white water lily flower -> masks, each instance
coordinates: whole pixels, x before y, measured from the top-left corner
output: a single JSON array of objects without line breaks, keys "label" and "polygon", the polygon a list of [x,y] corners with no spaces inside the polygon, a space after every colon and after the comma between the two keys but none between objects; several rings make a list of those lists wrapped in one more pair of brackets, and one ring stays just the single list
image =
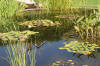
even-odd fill
[{"label": "white water lily flower", "polygon": [[30,25],[28,25],[28,28],[32,28],[32,26]]}]

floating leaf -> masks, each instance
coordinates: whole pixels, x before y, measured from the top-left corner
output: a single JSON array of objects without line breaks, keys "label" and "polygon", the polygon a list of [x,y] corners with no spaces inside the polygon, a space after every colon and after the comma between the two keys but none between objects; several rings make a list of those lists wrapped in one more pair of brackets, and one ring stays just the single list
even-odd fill
[{"label": "floating leaf", "polygon": [[28,39],[30,35],[33,35],[39,33],[37,32],[27,30],[25,31],[20,31],[22,32],[18,31],[13,31],[5,33],[0,33],[1,36],[0,39],[4,41],[11,40],[23,40]]},{"label": "floating leaf", "polygon": [[57,26],[61,24],[57,21],[55,22],[54,22],[50,20],[45,19],[43,20],[38,20],[26,21],[19,24],[23,26],[28,26],[29,28],[33,27],[44,26],[48,27],[51,26]]},{"label": "floating leaf", "polygon": [[74,65],[73,61],[71,64]]},{"label": "floating leaf", "polygon": [[72,41],[68,44],[64,42],[65,46],[63,47],[58,48],[61,50],[65,49],[69,52],[78,53],[86,55],[90,55],[93,51],[95,51],[96,48],[100,48],[97,44],[90,44],[87,42],[80,42],[76,41]]},{"label": "floating leaf", "polygon": [[70,62],[72,62],[72,60],[67,60]]},{"label": "floating leaf", "polygon": [[74,65],[74,62],[71,60],[66,61],[64,60],[61,60],[53,62],[51,66],[67,66]]},{"label": "floating leaf", "polygon": [[81,66],[89,66],[85,64],[83,65]]}]

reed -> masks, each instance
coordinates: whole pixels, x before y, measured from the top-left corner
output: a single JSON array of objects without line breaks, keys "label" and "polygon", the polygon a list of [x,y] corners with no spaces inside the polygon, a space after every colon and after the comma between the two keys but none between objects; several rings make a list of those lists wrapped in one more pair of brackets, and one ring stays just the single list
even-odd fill
[{"label": "reed", "polygon": [[30,51],[29,55],[27,52],[27,46],[26,48],[25,44],[17,43],[19,44],[14,43],[16,44],[12,44],[6,48],[9,50],[7,52],[8,56],[11,66],[35,66],[34,61],[35,63],[35,57],[34,50]]},{"label": "reed", "polygon": [[74,1],[75,0],[38,0],[39,3],[42,3],[43,7],[49,10],[66,10],[67,8],[71,8]]}]

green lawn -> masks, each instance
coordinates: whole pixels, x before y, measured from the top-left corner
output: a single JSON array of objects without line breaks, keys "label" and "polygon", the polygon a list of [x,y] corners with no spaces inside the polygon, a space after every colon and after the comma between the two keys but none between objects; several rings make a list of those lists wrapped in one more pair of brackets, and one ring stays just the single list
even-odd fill
[{"label": "green lawn", "polygon": [[[80,1],[83,1],[81,0],[75,0],[75,4],[74,2],[75,6],[82,6],[80,7],[85,6],[92,8],[91,7],[93,8],[94,6],[95,8],[99,5],[100,7],[100,0],[87,0],[87,2],[85,3]],[[84,1],[86,0],[82,0]]]}]

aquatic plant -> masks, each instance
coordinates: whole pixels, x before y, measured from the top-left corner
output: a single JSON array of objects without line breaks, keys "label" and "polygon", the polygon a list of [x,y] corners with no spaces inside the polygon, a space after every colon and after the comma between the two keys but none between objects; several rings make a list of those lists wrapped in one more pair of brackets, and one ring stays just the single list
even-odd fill
[{"label": "aquatic plant", "polygon": [[34,27],[45,26],[46,27],[53,26],[57,26],[61,24],[57,21],[55,22],[54,22],[50,20],[45,19],[43,20],[35,20],[22,22],[19,24],[23,26],[28,26],[29,28]]},{"label": "aquatic plant", "polygon": [[87,39],[89,34],[89,30],[90,30],[92,34],[91,34],[93,37],[92,33],[93,35],[92,31],[93,33],[93,26],[91,26],[91,22],[92,24],[91,20],[93,19],[86,18],[85,20],[82,20],[86,17],[82,16],[82,17],[78,19],[75,23],[75,26],[74,27],[77,32],[78,32],[82,39],[83,39],[85,35]]},{"label": "aquatic plant", "polygon": [[7,52],[9,61],[11,66],[35,66],[34,61],[35,63],[35,56],[34,58],[35,52],[34,50],[30,51],[30,54],[27,54],[27,49],[25,45],[26,44],[22,44],[18,42],[18,44],[9,44],[11,45],[7,47]]},{"label": "aquatic plant", "polygon": [[58,60],[60,61],[56,61],[51,64],[51,66],[71,66],[69,65],[74,66],[75,62],[74,64],[73,60],[66,60],[68,61],[62,60]]},{"label": "aquatic plant", "polygon": [[10,41],[8,40],[12,41],[10,40],[16,40],[14,41],[19,40],[24,40],[28,39],[30,35],[33,35],[39,33],[37,32],[27,30],[25,31],[12,31],[5,33],[0,33],[0,39],[4,41]]},{"label": "aquatic plant", "polygon": [[[98,13],[98,11],[97,13],[94,9],[94,13],[91,14],[87,17],[83,16],[78,19],[78,20],[74,22],[75,26],[74,27],[77,32],[78,32],[82,39],[85,39],[83,38],[88,39],[91,37],[94,38],[98,36],[97,34],[99,29],[100,23],[100,17]],[[98,30],[97,31],[97,29],[98,29]]]},{"label": "aquatic plant", "polygon": [[69,52],[78,53],[82,54],[87,55],[91,54],[94,50],[95,51],[96,48],[100,48],[97,44],[91,44],[88,42],[80,42],[76,41],[72,41],[69,43],[65,43],[67,42],[63,43],[66,45],[63,47],[59,48],[60,50],[65,49]]}]

